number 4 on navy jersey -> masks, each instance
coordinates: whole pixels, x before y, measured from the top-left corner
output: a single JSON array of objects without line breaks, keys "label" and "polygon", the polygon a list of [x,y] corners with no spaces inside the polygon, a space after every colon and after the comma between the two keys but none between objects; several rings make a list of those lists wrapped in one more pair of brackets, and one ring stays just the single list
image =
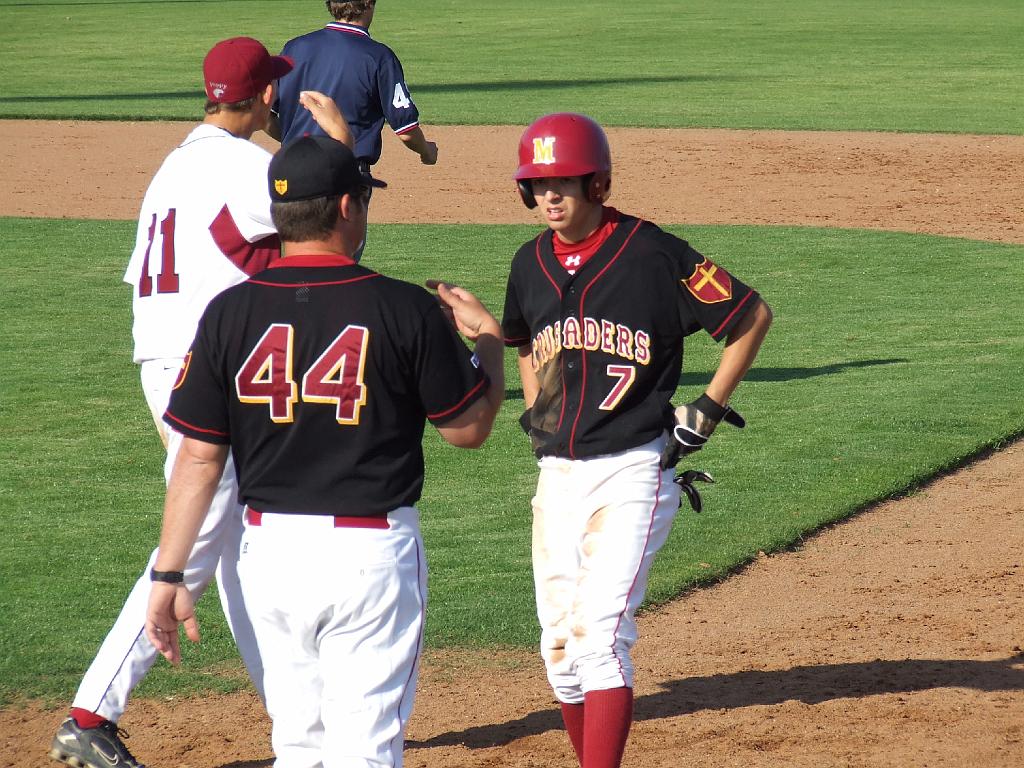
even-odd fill
[{"label": "number 4 on navy jersey", "polygon": [[405,109],[411,107],[411,100],[404,90],[402,83],[396,83],[392,103],[395,108]]}]

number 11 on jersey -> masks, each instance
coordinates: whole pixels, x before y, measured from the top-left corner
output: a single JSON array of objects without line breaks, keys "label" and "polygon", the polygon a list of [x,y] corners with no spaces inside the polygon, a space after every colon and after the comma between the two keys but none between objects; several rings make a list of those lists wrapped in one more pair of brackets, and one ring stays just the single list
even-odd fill
[{"label": "number 11 on jersey", "polygon": [[[179,292],[179,276],[175,271],[174,233],[176,209],[168,209],[167,215],[160,224],[161,246],[161,258],[160,271],[157,276],[156,285],[157,294],[174,293]],[[153,292],[153,280],[150,274],[150,253],[153,245],[157,222],[157,214],[153,213],[148,233],[148,242],[143,261],[140,277],[138,283],[138,296],[143,297],[151,296]]]}]

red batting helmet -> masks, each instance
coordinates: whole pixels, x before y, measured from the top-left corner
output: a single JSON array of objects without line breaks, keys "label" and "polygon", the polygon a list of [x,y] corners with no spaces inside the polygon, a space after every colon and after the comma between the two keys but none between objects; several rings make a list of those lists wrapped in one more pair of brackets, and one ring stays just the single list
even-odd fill
[{"label": "red batting helmet", "polygon": [[592,202],[604,202],[610,190],[611,174],[611,161],[609,145],[605,133],[595,121],[585,115],[573,113],[555,113],[538,118],[526,129],[519,143],[519,167],[514,176],[524,203],[529,209],[537,206],[529,180],[535,178],[589,176],[585,181],[585,197]]}]

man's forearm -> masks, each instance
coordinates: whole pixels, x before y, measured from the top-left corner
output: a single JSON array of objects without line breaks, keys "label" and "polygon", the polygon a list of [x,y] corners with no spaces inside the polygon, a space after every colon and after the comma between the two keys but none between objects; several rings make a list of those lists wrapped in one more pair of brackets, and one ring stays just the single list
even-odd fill
[{"label": "man's forearm", "polygon": [[501,329],[497,323],[493,323],[493,327],[483,328],[476,341],[474,350],[482,368],[490,380],[490,385],[486,398],[489,407],[492,423],[498,412],[504,399],[505,391],[504,360],[504,344]]},{"label": "man's forearm", "polygon": [[399,135],[400,140],[404,143],[406,147],[415,152],[422,157],[428,151],[428,142],[421,128],[418,126],[413,129],[405,133]]},{"label": "man's forearm", "polygon": [[176,459],[166,496],[160,543],[155,569],[161,571],[184,571],[193,545],[217,488],[227,456],[227,446],[216,446],[185,438]]},{"label": "man's forearm", "polygon": [[421,128],[418,126],[409,131],[399,135],[400,140],[411,150],[416,152],[417,154],[421,154],[425,148],[427,140]]},{"label": "man's forearm", "polygon": [[719,365],[706,390],[707,395],[720,405],[725,405],[740,382],[746,374],[756,357],[772,321],[771,309],[761,299],[757,304],[748,312],[729,336]]}]

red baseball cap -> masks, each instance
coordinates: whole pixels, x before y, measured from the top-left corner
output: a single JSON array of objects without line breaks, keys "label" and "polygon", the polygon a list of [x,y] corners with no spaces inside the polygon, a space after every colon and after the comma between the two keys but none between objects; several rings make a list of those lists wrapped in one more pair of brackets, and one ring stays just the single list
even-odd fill
[{"label": "red baseball cap", "polygon": [[251,37],[235,37],[217,43],[205,57],[203,67],[206,94],[209,100],[219,103],[234,103],[253,97],[265,89],[267,85],[291,71],[294,65],[290,57],[283,56],[271,56],[263,44]]}]

